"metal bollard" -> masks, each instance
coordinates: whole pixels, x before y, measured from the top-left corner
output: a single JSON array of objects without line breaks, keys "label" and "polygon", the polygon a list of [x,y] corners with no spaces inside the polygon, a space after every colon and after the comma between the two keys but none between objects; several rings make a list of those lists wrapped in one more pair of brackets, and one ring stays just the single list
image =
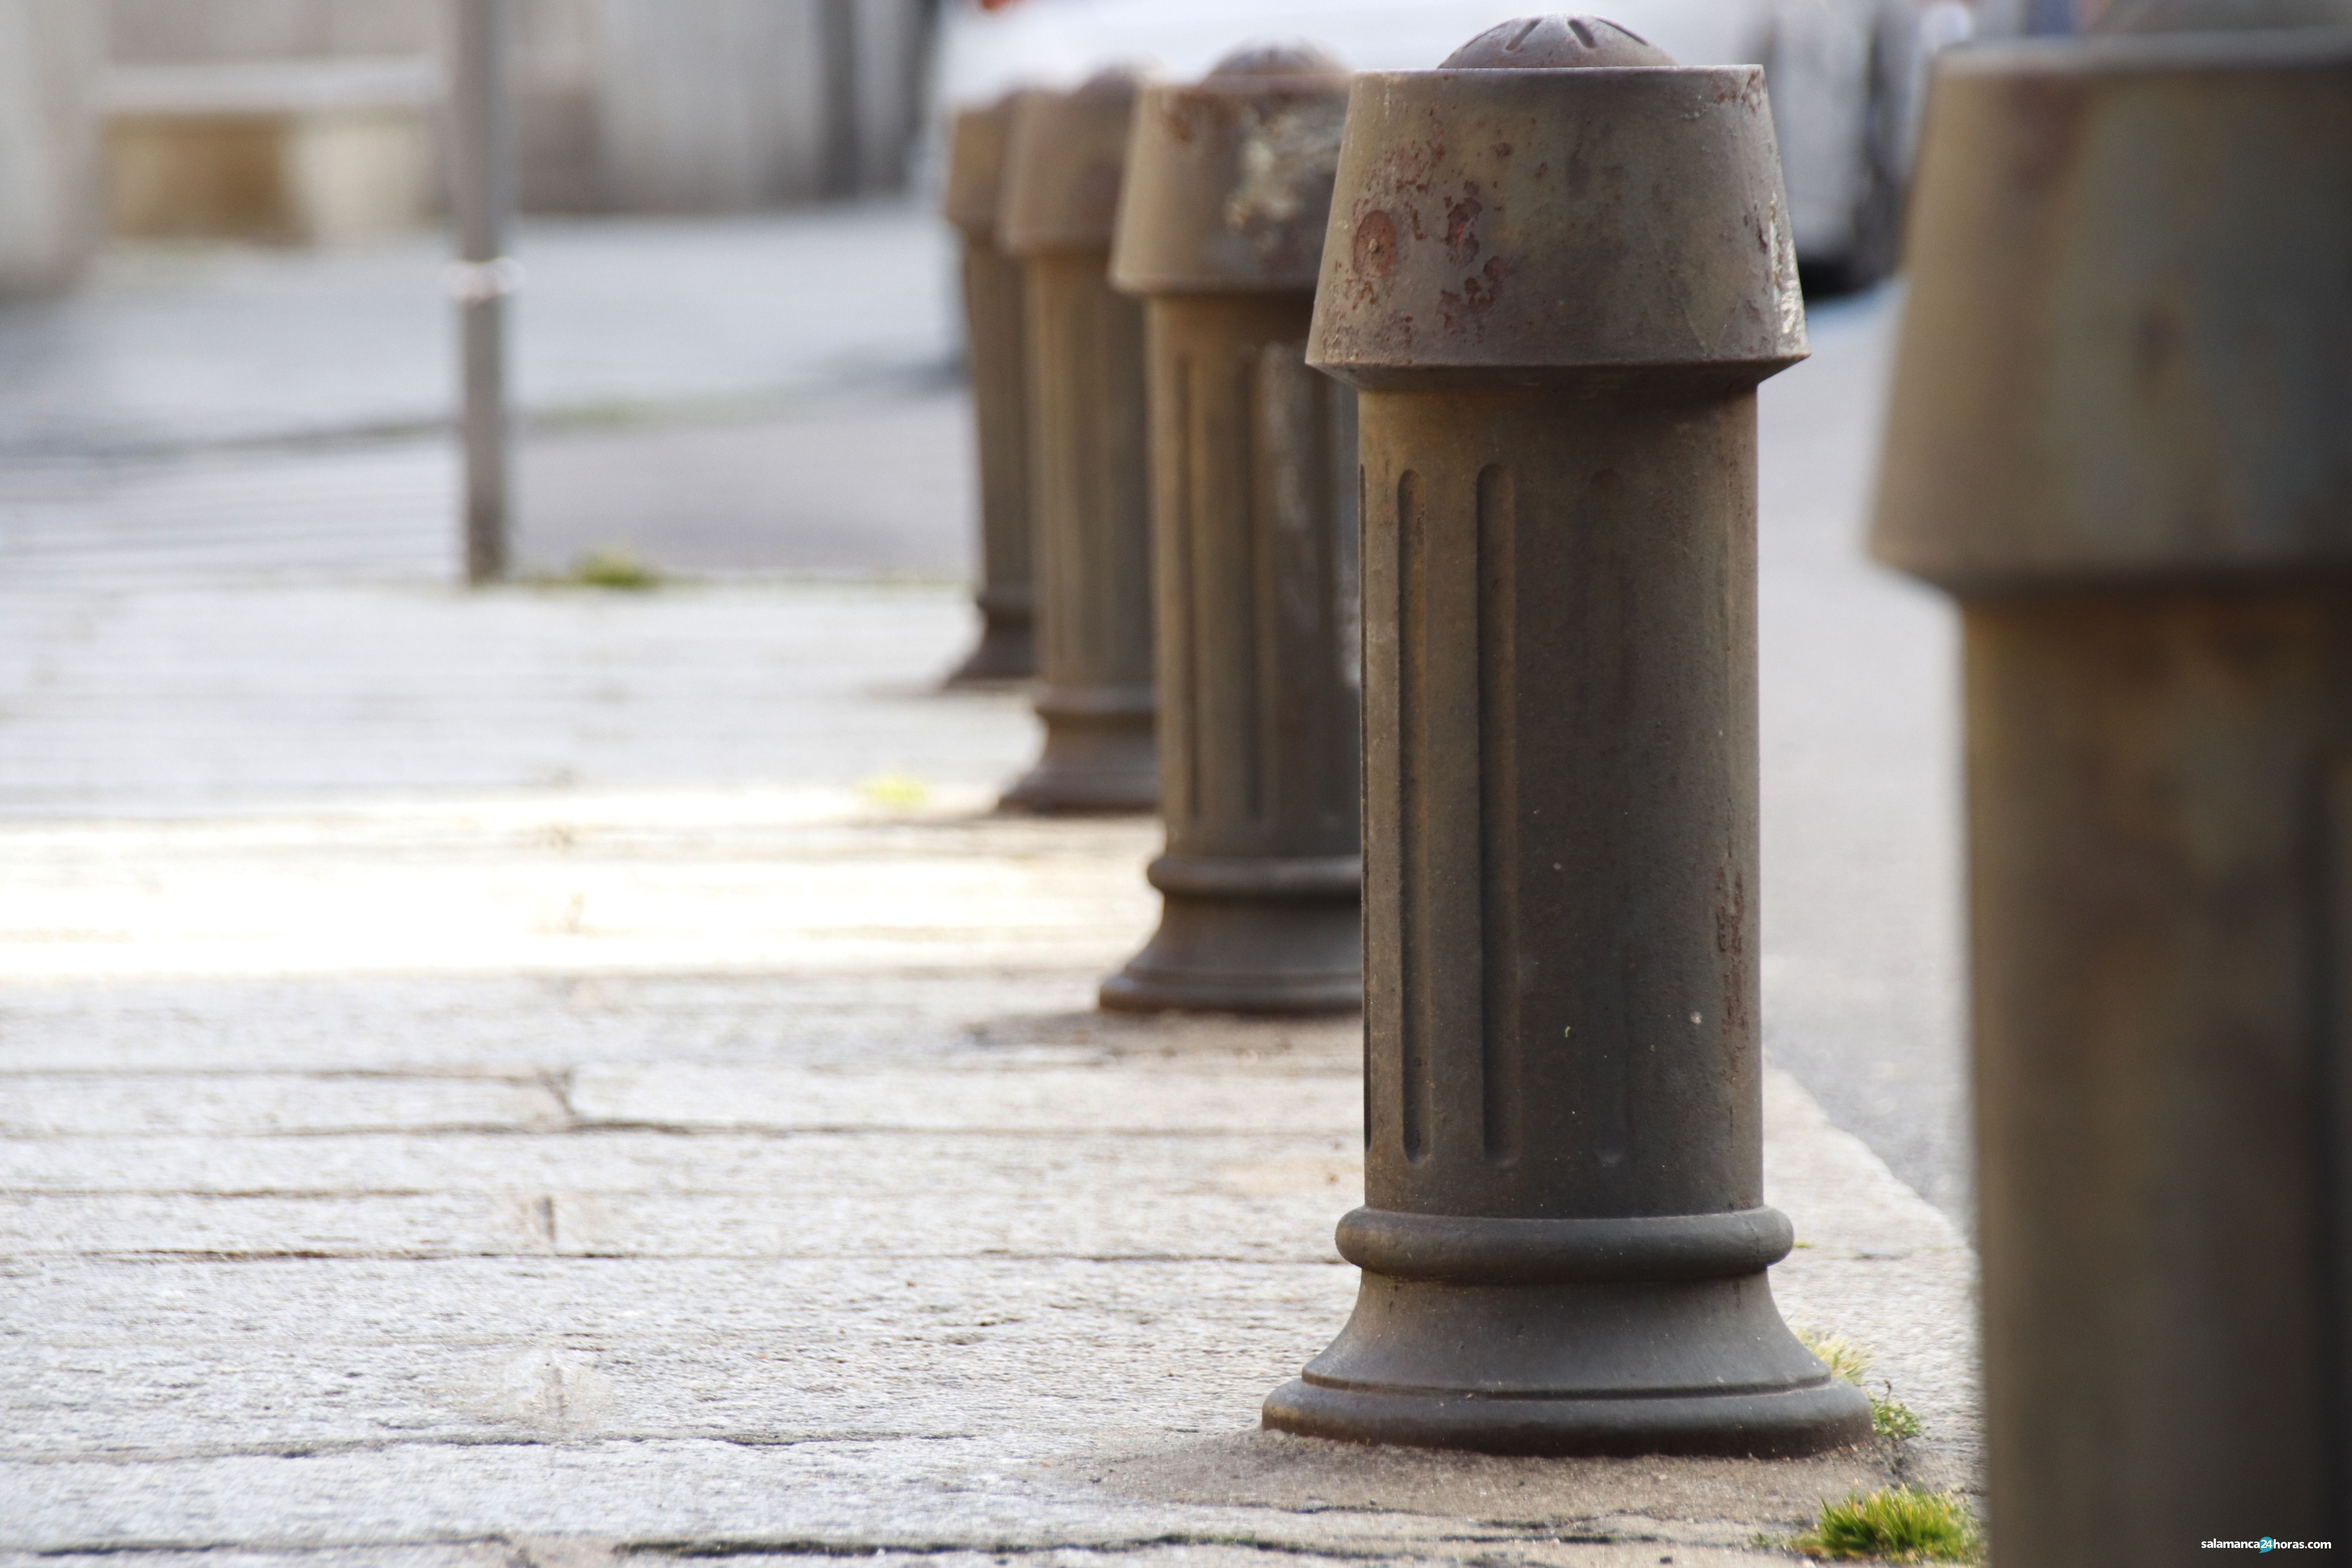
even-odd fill
[{"label": "metal bollard", "polygon": [[967,359],[976,426],[981,500],[982,584],[976,599],[983,622],[980,642],[946,682],[952,686],[1027,679],[1034,673],[1032,565],[1033,521],[1029,469],[1025,314],[1020,265],[1000,248],[998,228],[1006,148],[1018,93],[988,106],[961,111],[954,120],[943,214],[961,235]]},{"label": "metal bollard", "polygon": [[1160,800],[1154,721],[1143,308],[1110,288],[1107,270],[1139,78],[1114,69],[1068,92],[1027,94],[1014,112],[1002,218],[1003,243],[1023,266],[1030,345],[1032,492],[1035,510],[1039,687],[1034,702],[1045,731],[1041,759],[1003,797],[1005,806],[1043,812],[1151,811]]},{"label": "metal bollard", "polygon": [[1350,390],[1308,369],[1304,355],[1348,93],[1345,68],[1312,49],[1275,47],[1234,55],[1198,85],[1147,88],[1139,105],[1111,276],[1117,288],[1145,296],[1151,386],[1154,554],[1160,773],[1168,848],[1147,873],[1164,899],[1163,921],[1148,946],[1100,988],[1103,1006],[1132,1010],[1185,1007],[1251,1012],[1341,1012],[1360,1006],[1360,671],[1356,633],[1355,397]]},{"label": "metal bollard", "polygon": [[1760,69],[1685,68],[1607,22],[1551,17],[1505,24],[1463,47],[1439,71],[1360,76],[1352,89],[1309,360],[1360,388],[1366,673],[1367,1205],[1340,1222],[1339,1249],[1365,1271],[1353,1317],[1335,1342],[1265,1404],[1267,1426],[1325,1437],[1519,1453],[1804,1454],[1867,1436],[1868,1403],[1811,1356],[1780,1321],[1765,1270],[1793,1245],[1789,1220],[1762,1205],[1757,941],[1758,802],[1754,524],[1755,384],[1806,354],[1803,317]]},{"label": "metal bollard", "polygon": [[2121,37],[1986,47],[1947,58],[1937,78],[1915,198],[1912,258],[1873,546],[1878,558],[1952,591],[1963,612],[1975,1081],[1991,1514],[2002,1565],[2199,1562],[2203,1542],[2352,1537],[2352,30],[2317,31]]}]

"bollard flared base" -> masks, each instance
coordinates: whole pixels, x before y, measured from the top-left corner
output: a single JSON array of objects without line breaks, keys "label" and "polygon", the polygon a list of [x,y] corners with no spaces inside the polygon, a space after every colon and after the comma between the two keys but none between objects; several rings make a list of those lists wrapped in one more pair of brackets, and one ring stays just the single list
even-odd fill
[{"label": "bollard flared base", "polygon": [[1550,1456],[1664,1454],[1794,1457],[1851,1445],[1871,1436],[1870,1405],[1861,1390],[1833,1378],[1781,1322],[1764,1271],[1792,1242],[1786,1218],[1769,1208],[1696,1215],[1556,1220],[1414,1215],[1362,1209],[1341,1223],[1339,1250],[1366,1269],[1354,1314],[1339,1339],[1265,1403],[1264,1424],[1276,1430],[1352,1442]]},{"label": "bollard flared base", "polygon": [[1071,689],[1048,688],[1038,692],[1034,705],[1046,730],[1040,760],[1001,797],[1000,809],[1045,815],[1150,813],[1160,808],[1160,775],[1150,689]]},{"label": "bollard flared base", "polygon": [[1161,924],[1143,950],[1100,987],[1099,1003],[1105,1009],[1137,1012],[1187,1010],[1277,1015],[1339,1014],[1361,1008],[1360,861],[1353,857],[1210,859],[1170,855],[1154,861],[1147,876],[1165,897]]},{"label": "bollard flared base", "polygon": [[1653,1454],[1753,1458],[1797,1458],[1851,1445],[1871,1436],[1867,1397],[1843,1383],[1758,1394],[1719,1394],[1585,1399],[1508,1397],[1334,1388],[1298,1379],[1279,1387],[1265,1405],[1263,1422],[1269,1429],[1352,1443],[1453,1449],[1499,1455],[1552,1457],[1624,1457]]},{"label": "bollard flared base", "polygon": [[980,639],[969,656],[941,682],[949,689],[1015,683],[1032,679],[1035,672],[1034,627],[1029,615],[987,614]]}]

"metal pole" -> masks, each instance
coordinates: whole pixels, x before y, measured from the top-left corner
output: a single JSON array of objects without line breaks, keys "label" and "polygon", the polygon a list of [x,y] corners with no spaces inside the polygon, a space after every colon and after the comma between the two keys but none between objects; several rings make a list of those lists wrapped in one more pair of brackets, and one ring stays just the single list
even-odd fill
[{"label": "metal pole", "polygon": [[511,114],[506,82],[510,22],[510,0],[457,0],[457,40],[453,108],[452,202],[457,232],[458,258],[450,271],[450,286],[460,310],[462,382],[461,432],[465,460],[466,571],[469,584],[503,577],[509,563],[510,509],[505,352],[506,297],[520,280],[520,268],[505,252],[506,231],[512,203]]},{"label": "metal pole", "polygon": [[1348,94],[1347,71],[1320,51],[1297,46],[1255,46],[1228,58],[1201,84],[1148,87],[1135,121],[1113,267],[1114,286],[1145,297],[1150,399],[1159,742],[1168,850],[1147,871],[1165,903],[1150,943],[1100,988],[1106,1008],[1351,1012],[1361,1005],[1359,801],[1360,666],[1356,637],[1357,422],[1354,391],[1308,368],[1306,349]]},{"label": "metal pole", "polygon": [[1548,17],[1499,26],[1433,71],[1359,76],[1349,103],[1307,362],[1358,386],[1362,485],[1367,1203],[1340,1223],[1338,1250],[1364,1271],[1354,1317],[1337,1341],[1265,1405],[1267,1426],[1308,1436],[1501,1452],[1806,1454],[1868,1437],[1868,1401],[1809,1355],[1778,1317],[1765,1273],[1793,1244],[1790,1221],[1762,1203],[1755,594],[1755,384],[1806,353],[1801,305],[1759,68],[1686,68],[1606,22]]},{"label": "metal pole", "polygon": [[956,686],[1029,679],[1034,672],[1032,479],[1030,470],[1026,311],[1022,266],[997,243],[1003,167],[1012,122],[1021,96],[1016,92],[988,107],[964,110],[954,121],[945,210],[961,235],[967,359],[975,416],[982,521],[982,584],[976,598],[984,621],[981,642],[946,682]]},{"label": "metal pole", "polygon": [[822,0],[819,16],[824,72],[821,93],[824,120],[821,181],[825,196],[845,197],[856,195],[863,184],[864,152],[860,121],[862,85],[860,79],[858,7],[856,0]]},{"label": "metal pole", "polygon": [[1107,277],[1117,208],[1139,81],[1132,73],[1108,70],[1070,92],[1026,94],[1015,112],[1001,220],[1003,244],[1023,265],[1030,349],[1031,474],[1036,524],[1038,689],[1033,701],[1045,730],[1040,760],[1003,797],[1006,807],[1043,813],[1154,811],[1160,782],[1155,745],[1145,327],[1142,302],[1114,292]]},{"label": "metal pole", "polygon": [[1910,288],[1892,392],[1873,552],[1954,594],[1962,613],[1968,761],[1972,1022],[1992,1547],[2003,1568],[2198,1562],[2207,1541],[2335,1540],[2352,1531],[2352,31],[2315,27],[2021,43],[1955,53],[1939,65],[1912,214]]}]

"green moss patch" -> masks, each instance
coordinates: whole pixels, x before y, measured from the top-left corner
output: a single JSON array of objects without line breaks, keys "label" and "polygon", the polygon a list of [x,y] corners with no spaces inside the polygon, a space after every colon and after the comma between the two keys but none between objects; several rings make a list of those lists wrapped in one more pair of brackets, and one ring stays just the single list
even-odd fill
[{"label": "green moss patch", "polygon": [[1959,1497],[1897,1487],[1825,1504],[1813,1529],[1788,1543],[1795,1550],[1814,1559],[1875,1561],[1898,1564],[1974,1563],[1981,1561],[1982,1542],[1971,1514]]}]

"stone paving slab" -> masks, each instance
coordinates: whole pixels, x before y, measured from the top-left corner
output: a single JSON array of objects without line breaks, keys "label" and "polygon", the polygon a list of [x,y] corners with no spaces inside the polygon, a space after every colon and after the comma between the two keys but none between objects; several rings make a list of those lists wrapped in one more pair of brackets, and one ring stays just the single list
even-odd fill
[{"label": "stone paving slab", "polygon": [[124,1134],[197,1132],[233,1135],[266,1132],[422,1131],[471,1128],[553,1129],[566,1121],[562,1100],[546,1083],[512,1083],[491,1079],[322,1079],[291,1076],[134,1075],[27,1074],[9,1079],[9,1103],[0,1106],[0,1136],[27,1138],[110,1131]]},{"label": "stone paving slab", "polygon": [[667,790],[670,815],[742,792],[854,791],[883,774],[970,789],[975,805],[1030,760],[1035,730],[1013,692],[939,697],[929,683],[970,647],[973,617],[961,596],[947,590],[694,588],[643,595],[516,590],[475,596],[445,591],[306,588],[113,593],[87,583],[69,594],[11,591],[0,583],[0,817],[280,816],[298,802],[416,804],[496,794],[560,826],[570,792]]},{"label": "stone paving slab", "polygon": [[[757,1139],[635,1133],[551,1139],[502,1137],[68,1140],[0,1144],[0,1250],[18,1257],[48,1254],[410,1257],[575,1255],[704,1258],[1010,1254],[1143,1257],[1195,1255],[1212,1237],[1220,1255],[1255,1260],[1332,1261],[1331,1206],[1361,1188],[1360,1158],[1352,1138],[1285,1135],[1147,1137],[1095,1130],[1055,1133],[825,1135]],[[894,1216],[887,1228],[870,1225],[877,1209]]]},{"label": "stone paving slab", "polygon": [[[1084,1012],[1088,951],[1111,963],[1149,928],[1133,826],[1047,824],[892,813],[857,796],[749,798],[735,823],[713,801],[595,798],[583,816],[660,873],[608,973],[593,950],[570,974],[356,973],[378,926],[341,924],[306,950],[299,920],[247,932],[246,959],[215,979],[189,973],[169,923],[121,942],[120,987],[35,976],[24,934],[0,942],[0,1531],[7,1552],[262,1550],[327,1563],[397,1546],[613,1561],[651,1553],[1297,1553],[1445,1562],[1751,1562],[1827,1498],[1895,1477],[1968,1486],[1975,1468],[1966,1250],[1946,1221],[1778,1072],[1768,1098],[1768,1182],[1804,1243],[1774,1278],[1790,1320],[1866,1342],[1929,1436],[1797,1463],[1510,1461],[1377,1453],[1255,1434],[1256,1403],[1337,1331],[1354,1292],[1329,1234],[1360,1182],[1356,1024],[1119,1019]],[[488,880],[549,852],[530,803],[5,830],[20,868],[74,868],[117,902],[152,900],[136,868],[209,833],[178,896],[200,905],[248,847],[305,844],[320,883],[355,910],[398,900],[404,868],[458,855]],[[858,869],[924,864],[935,845],[929,921],[887,936],[898,965],[848,977],[814,964],[683,975],[635,969],[708,885],[751,885],[863,921]],[[1027,973],[1003,957],[1066,927],[1065,898],[1103,913],[1084,945]],[[86,1021],[101,1052],[61,1071]],[[1043,856],[1061,880],[1014,874]]]}]

